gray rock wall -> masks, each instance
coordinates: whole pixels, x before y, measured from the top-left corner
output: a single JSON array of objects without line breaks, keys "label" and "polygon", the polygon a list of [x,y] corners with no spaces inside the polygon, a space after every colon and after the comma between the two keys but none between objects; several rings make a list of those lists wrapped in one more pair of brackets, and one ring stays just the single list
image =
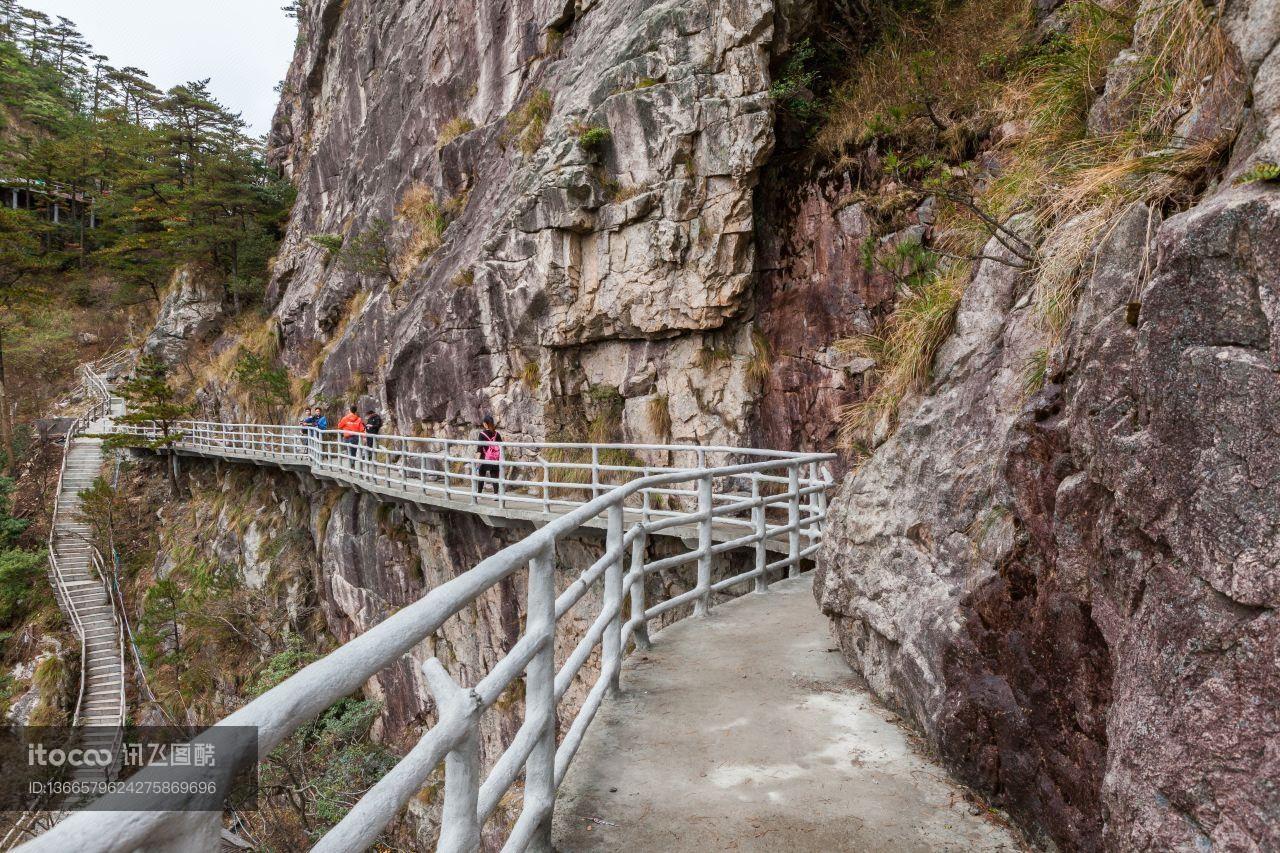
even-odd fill
[{"label": "gray rock wall", "polygon": [[[371,391],[384,399],[401,429],[462,430],[486,409],[495,411],[510,434],[542,436],[575,429],[585,387],[603,382],[624,389],[628,401],[667,397],[675,439],[733,442],[746,431],[753,399],[744,372],[751,345],[743,323],[749,317],[754,256],[752,195],[760,167],[771,151],[773,118],[767,94],[772,9],[764,0],[560,2],[351,2],[311,2],[271,139],[275,158],[298,180],[299,196],[271,286],[270,299],[283,332],[284,356],[296,370],[317,369],[316,395]],[[375,217],[394,221],[393,250],[406,265],[402,284],[344,270],[307,239],[314,233],[360,233]],[[418,264],[405,259],[412,226],[394,217],[404,193],[418,184],[459,208],[439,250]],[[541,90],[551,98],[550,113],[542,143],[521,148],[520,113]],[[611,139],[594,152],[576,142],[583,127],[609,128]],[[635,438],[659,438],[636,417],[626,424]],[[449,122],[468,131],[447,142],[440,135]],[[704,347],[717,357],[698,360]]]},{"label": "gray rock wall", "polygon": [[210,276],[202,274],[194,265],[185,265],[177,269],[172,276],[159,310],[155,324],[143,347],[145,353],[161,359],[168,364],[178,364],[194,346],[209,341],[219,333],[225,310],[225,291],[223,285]]}]

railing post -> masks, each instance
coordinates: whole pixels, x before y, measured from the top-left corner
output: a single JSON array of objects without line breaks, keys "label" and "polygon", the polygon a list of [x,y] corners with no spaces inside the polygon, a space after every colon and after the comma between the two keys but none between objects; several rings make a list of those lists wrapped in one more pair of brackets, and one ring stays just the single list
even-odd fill
[{"label": "railing post", "polygon": [[[827,496],[826,492],[827,482],[827,478],[825,473],[820,466],[818,471],[819,483],[822,488],[817,492],[817,506],[820,517],[825,516],[827,509]],[[820,520],[815,526],[820,540],[825,528],[825,520]]]},{"label": "railing post", "polygon": [[799,577],[800,569],[798,557],[800,550],[799,542],[800,534],[798,527],[799,521],[799,505],[800,498],[799,463],[793,463],[788,468],[788,485],[790,493],[790,498],[788,504],[789,548],[788,552],[790,561],[788,568],[788,578]]},{"label": "railing post", "polygon": [[499,456],[497,468],[498,484],[497,482],[498,500],[498,505],[500,509],[505,509],[506,483],[506,466],[505,447],[499,443],[498,449],[499,451]]},{"label": "railing post", "polygon": [[[651,497],[649,488],[646,488],[641,491],[642,497],[642,518],[643,522],[648,523],[651,517]],[[651,475],[651,469],[647,465],[642,474],[646,478]]]},{"label": "railing post", "polygon": [[557,722],[554,685],[556,671],[555,658],[555,550],[552,542],[542,552],[531,559],[529,567],[526,633],[542,637],[542,646],[526,668],[526,722],[535,732],[535,744],[525,765],[524,809],[538,816],[538,826],[529,849],[537,851],[552,850],[550,833],[555,791],[555,757],[557,742]]},{"label": "railing post", "polygon": [[478,817],[478,798],[481,779],[480,742],[478,730],[479,698],[471,691],[464,690],[457,685],[436,658],[430,658],[422,668],[438,708],[440,722],[451,716],[464,716],[468,718],[467,734],[447,755],[445,761],[445,787],[440,836],[436,853],[472,853],[480,848],[481,826]]},{"label": "railing post", "polygon": [[602,608],[606,610],[611,608],[615,611],[606,628],[602,641],[602,656],[601,665],[602,673],[608,677],[611,691],[618,690],[621,663],[622,581],[624,556],[623,551],[623,504],[619,502],[609,507],[607,523],[606,551],[616,550],[617,554],[609,563],[605,571]]},{"label": "railing post", "polygon": [[599,494],[600,479],[599,462],[599,446],[593,445],[591,449],[591,466],[592,498]]},{"label": "railing post", "polygon": [[[755,568],[756,574],[754,589],[756,593],[766,593],[769,586],[766,570],[767,562],[766,544],[765,539],[767,535],[766,508],[762,505],[752,506],[752,518],[755,534],[757,538],[754,547]],[[759,501],[761,497],[759,474],[753,473],[751,477],[751,494],[753,501]]]},{"label": "railing post", "polygon": [[445,495],[446,499],[450,496],[452,488],[451,481],[451,475],[450,444],[447,440],[444,442],[443,459],[444,483]]},{"label": "railing post", "polygon": [[[818,542],[820,531],[818,524],[820,491],[815,491],[808,495],[806,514],[808,518],[808,524],[805,531],[807,540],[810,546]],[[817,462],[811,462],[809,466],[808,482],[806,488],[812,488],[820,483]]]},{"label": "railing post", "polygon": [[630,591],[631,613],[631,621],[635,622],[633,637],[637,649],[646,650],[652,647],[647,628],[645,580],[644,568],[648,531],[643,526],[632,542],[629,574],[633,577]]},{"label": "railing post", "polygon": [[698,480],[699,552],[697,574],[697,589],[700,594],[695,600],[694,616],[704,616],[710,612],[712,548],[712,479],[710,474],[705,474]]},{"label": "railing post", "polygon": [[550,513],[549,491],[550,487],[549,465],[546,460],[540,456],[542,475],[542,490],[543,506],[544,512]]}]

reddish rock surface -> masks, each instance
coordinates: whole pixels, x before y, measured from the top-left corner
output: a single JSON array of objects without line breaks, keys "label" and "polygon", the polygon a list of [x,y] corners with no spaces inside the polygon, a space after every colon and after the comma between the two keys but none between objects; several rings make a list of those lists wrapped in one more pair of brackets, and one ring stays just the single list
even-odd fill
[{"label": "reddish rock surface", "polygon": [[784,167],[770,174],[757,193],[758,281],[756,323],[768,342],[772,371],[761,396],[754,436],[757,446],[827,450],[835,447],[839,409],[862,395],[867,362],[839,353],[835,343],[857,332],[868,332],[893,301],[893,285],[886,275],[869,273],[864,266],[863,245],[872,231],[861,205],[850,203],[848,178],[794,179]]}]

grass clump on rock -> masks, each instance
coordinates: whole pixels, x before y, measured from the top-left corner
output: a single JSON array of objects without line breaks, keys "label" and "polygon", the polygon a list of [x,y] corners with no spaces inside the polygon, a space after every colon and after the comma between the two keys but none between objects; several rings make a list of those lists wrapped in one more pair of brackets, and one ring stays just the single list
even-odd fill
[{"label": "grass clump on rock", "polygon": [[584,125],[580,125],[575,128],[578,146],[586,153],[599,153],[611,141],[611,132],[608,127]]},{"label": "grass clump on rock", "polygon": [[475,122],[466,116],[456,116],[445,123],[438,133],[436,145],[437,149],[443,148],[455,139],[475,129]]},{"label": "grass clump on rock", "polygon": [[892,418],[902,400],[910,393],[923,390],[930,376],[933,359],[954,327],[955,313],[970,277],[970,266],[965,263],[953,263],[941,268],[900,299],[895,309],[877,332],[842,340],[836,345],[844,353],[871,359],[876,363],[877,386],[865,400],[844,407],[841,414],[840,434],[843,445],[852,446],[860,435],[871,432],[884,417]]},{"label": "grass clump on rock", "polygon": [[520,151],[527,156],[536,152],[541,145],[545,135],[546,126],[551,116],[553,104],[550,92],[545,89],[539,89],[527,100],[507,117],[507,130],[505,135],[507,139],[516,139]]}]

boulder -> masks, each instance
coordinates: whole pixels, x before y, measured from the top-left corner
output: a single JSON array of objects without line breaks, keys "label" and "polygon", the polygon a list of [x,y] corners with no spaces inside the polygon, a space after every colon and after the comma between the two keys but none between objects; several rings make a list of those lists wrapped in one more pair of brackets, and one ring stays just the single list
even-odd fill
[{"label": "boulder", "polygon": [[193,345],[210,340],[217,332],[223,319],[225,290],[222,285],[189,264],[176,270],[167,288],[154,329],[148,337],[143,348],[144,353],[155,356],[171,365],[181,361]]}]

